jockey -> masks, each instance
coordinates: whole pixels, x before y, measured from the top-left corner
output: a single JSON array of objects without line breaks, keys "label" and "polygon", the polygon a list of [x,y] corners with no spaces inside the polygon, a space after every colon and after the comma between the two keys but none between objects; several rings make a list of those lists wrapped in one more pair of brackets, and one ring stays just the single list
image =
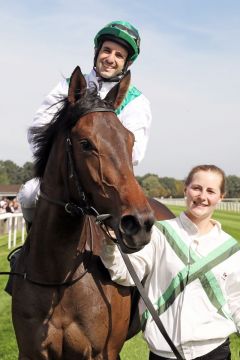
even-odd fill
[{"label": "jockey", "polygon": [[[140,52],[140,37],[137,29],[127,22],[121,21],[113,21],[102,28],[96,35],[94,39],[95,50],[93,70],[85,76],[88,87],[96,86],[99,94],[102,100],[111,89],[123,76],[129,67],[136,59]],[[149,101],[135,86],[130,85],[127,93],[122,103],[116,111],[118,117],[122,124],[134,134],[135,140],[133,151],[133,165],[137,165],[144,157],[149,136],[149,131],[152,119]],[[36,127],[44,125],[50,122],[55,114],[59,109],[59,100],[68,95],[69,79],[64,78],[47,96],[38,110],[33,120],[33,126]],[[36,202],[39,191],[39,183],[38,179],[32,179],[22,186],[18,195],[24,217],[27,222],[31,223],[33,219]],[[29,130],[28,135],[28,140],[34,155],[35,151],[33,146],[31,133]]]}]

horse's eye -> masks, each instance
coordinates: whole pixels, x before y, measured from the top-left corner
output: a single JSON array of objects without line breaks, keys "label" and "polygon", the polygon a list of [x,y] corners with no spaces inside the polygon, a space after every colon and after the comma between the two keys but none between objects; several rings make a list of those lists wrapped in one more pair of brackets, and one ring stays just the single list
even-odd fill
[{"label": "horse's eye", "polygon": [[83,151],[89,151],[93,149],[93,147],[91,143],[86,139],[80,141],[81,147]]}]

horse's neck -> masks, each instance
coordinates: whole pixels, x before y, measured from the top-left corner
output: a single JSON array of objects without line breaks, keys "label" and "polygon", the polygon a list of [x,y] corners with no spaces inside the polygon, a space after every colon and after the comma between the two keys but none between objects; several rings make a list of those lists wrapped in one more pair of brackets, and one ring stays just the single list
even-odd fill
[{"label": "horse's neck", "polygon": [[41,199],[36,210],[35,218],[29,235],[29,243],[30,247],[27,261],[28,269],[33,277],[40,274],[45,279],[50,277],[52,282],[57,280],[55,279],[62,279],[66,277],[78,255],[84,246],[85,242],[83,235],[84,221],[82,217],[78,218],[73,218],[62,209],[59,207],[48,203],[44,200]]},{"label": "horse's neck", "polygon": [[32,272],[38,272],[52,274],[53,278],[57,276],[62,278],[67,272],[85,242],[85,239],[82,232],[84,225],[84,216],[73,217],[66,212],[64,206],[55,204],[54,201],[67,202],[68,192],[72,190],[65,187],[69,186],[67,170],[65,172],[66,162],[64,159],[59,158],[60,148],[56,145],[51,152],[42,182],[42,190],[49,200],[40,197],[36,210],[33,224],[30,233],[30,250],[28,260],[28,265]]}]

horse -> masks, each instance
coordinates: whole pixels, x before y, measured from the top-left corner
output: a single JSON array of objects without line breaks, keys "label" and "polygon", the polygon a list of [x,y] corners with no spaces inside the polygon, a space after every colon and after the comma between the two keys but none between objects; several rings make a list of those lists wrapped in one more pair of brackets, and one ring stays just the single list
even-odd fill
[{"label": "horse", "polygon": [[109,229],[118,235],[120,248],[127,254],[142,249],[150,240],[152,227],[158,210],[153,209],[134,176],[132,162],[133,134],[123,126],[115,114],[115,110],[122,102],[130,83],[130,72],[111,90],[103,100],[97,95],[97,89],[87,89],[86,82],[80,67],[76,67],[71,76],[68,95],[51,123],[40,128],[31,128],[36,147],[35,174],[41,181],[41,188],[34,219],[23,249],[20,254],[15,271],[23,276],[14,276],[12,295],[12,318],[19,351],[18,360],[81,360],[113,360],[120,359],[119,354],[128,334],[131,309],[131,289],[113,283],[99,256]]}]

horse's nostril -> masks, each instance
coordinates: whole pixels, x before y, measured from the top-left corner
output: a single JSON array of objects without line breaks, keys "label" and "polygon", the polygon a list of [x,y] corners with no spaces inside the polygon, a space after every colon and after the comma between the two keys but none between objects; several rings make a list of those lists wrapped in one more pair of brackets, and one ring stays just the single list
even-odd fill
[{"label": "horse's nostril", "polygon": [[151,230],[152,226],[148,220],[147,222],[144,223],[146,224],[144,224],[146,232],[149,232]]},{"label": "horse's nostril", "polygon": [[140,224],[137,218],[131,215],[125,215],[127,216],[123,216],[121,220],[121,230],[128,236],[133,236],[138,233],[138,232],[141,228]]},{"label": "horse's nostril", "polygon": [[146,232],[150,232],[152,227],[154,224],[154,217],[153,217],[149,219],[144,222],[144,225]]}]

